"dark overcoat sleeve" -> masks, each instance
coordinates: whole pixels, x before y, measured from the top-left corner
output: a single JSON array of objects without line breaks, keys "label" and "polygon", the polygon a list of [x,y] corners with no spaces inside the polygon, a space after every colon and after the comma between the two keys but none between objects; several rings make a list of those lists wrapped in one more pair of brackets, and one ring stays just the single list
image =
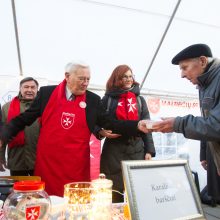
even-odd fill
[{"label": "dark overcoat sleeve", "polygon": [[[148,153],[149,153],[154,157],[156,154],[154,143],[152,135],[152,133],[148,133],[146,134],[142,134],[142,139],[144,143],[144,150],[145,154]],[[141,120],[146,119],[150,119],[150,116],[149,112],[145,99],[141,96],[140,96],[142,108],[141,111],[141,116],[140,118]]]},{"label": "dark overcoat sleeve", "polygon": [[46,87],[41,87],[37,95],[30,107],[30,108],[13,119],[6,125],[2,126],[1,139],[6,143],[11,140],[11,139],[17,135],[17,133],[25,128],[25,126],[30,126],[35,120],[41,116],[47,103],[52,92],[54,90],[55,86],[44,86]]},{"label": "dark overcoat sleeve", "polygon": [[[137,129],[138,121],[129,121],[117,120],[110,116],[105,110],[102,103],[101,98],[97,95],[93,93],[89,92],[87,92],[87,100],[86,100],[88,107],[86,110],[88,126],[93,133],[96,124],[100,127],[107,129],[112,130],[113,133],[119,133],[117,134],[136,136],[140,135],[141,132]],[[94,98],[94,96],[95,95],[98,97]]]},{"label": "dark overcoat sleeve", "polygon": [[200,161],[206,160],[206,153],[207,143],[205,141],[201,141],[200,144]]}]

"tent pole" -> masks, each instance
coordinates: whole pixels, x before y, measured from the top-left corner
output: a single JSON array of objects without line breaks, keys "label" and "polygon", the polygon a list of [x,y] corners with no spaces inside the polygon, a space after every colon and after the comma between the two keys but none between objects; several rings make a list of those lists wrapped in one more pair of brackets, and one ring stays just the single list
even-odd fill
[{"label": "tent pole", "polygon": [[23,76],[22,64],[21,59],[20,49],[19,42],[18,30],[17,25],[16,13],[15,4],[14,0],[11,0],[12,8],[13,16],[14,26],[16,41],[17,50],[18,60],[19,64],[20,76]]},{"label": "tent pole", "polygon": [[159,51],[164,39],[173,20],[179,6],[181,2],[181,0],[178,0],[178,1],[175,7],[171,17],[165,30],[162,37],[156,50],[150,64],[144,77],[143,80],[140,85],[140,88],[141,90],[147,77],[154,62]]}]

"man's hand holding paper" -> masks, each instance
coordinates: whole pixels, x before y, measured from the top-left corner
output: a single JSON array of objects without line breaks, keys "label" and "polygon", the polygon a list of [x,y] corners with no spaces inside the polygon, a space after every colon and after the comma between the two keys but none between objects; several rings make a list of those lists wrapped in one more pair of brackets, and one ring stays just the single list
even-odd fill
[{"label": "man's hand holding paper", "polygon": [[151,130],[153,132],[161,132],[166,133],[173,132],[173,127],[175,118],[174,117],[171,117],[167,118],[161,118],[161,120],[146,120],[146,125],[147,129]]}]

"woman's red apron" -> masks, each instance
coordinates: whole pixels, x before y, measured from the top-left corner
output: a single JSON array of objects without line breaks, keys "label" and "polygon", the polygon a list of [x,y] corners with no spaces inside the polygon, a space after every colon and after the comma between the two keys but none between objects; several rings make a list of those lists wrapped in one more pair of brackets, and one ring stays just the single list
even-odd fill
[{"label": "woman's red apron", "polygon": [[63,196],[64,184],[71,182],[82,181],[90,181],[90,153],[89,142],[91,133],[88,128],[86,120],[86,115],[85,111],[86,105],[86,98],[85,94],[81,96],[76,96],[75,101],[67,101],[65,94],[65,81],[63,81],[53,92],[45,109],[42,116],[42,125],[38,142],[36,163],[35,170],[35,175],[41,176],[42,180],[45,181],[46,192],[51,195]]}]

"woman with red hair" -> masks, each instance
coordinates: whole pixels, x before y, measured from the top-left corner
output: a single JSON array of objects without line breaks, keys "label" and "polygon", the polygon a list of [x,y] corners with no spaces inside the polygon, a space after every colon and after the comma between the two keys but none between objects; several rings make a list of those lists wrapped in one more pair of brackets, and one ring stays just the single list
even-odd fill
[{"label": "woman with red hair", "polygon": [[[119,191],[122,194],[124,193],[124,189],[121,166],[121,160],[149,160],[155,156],[155,151],[153,139],[151,133],[145,134],[141,134],[138,137],[132,136],[113,134],[108,130],[103,130],[105,139],[101,156],[101,161],[100,168],[101,172],[105,174],[107,178],[113,180],[113,190]],[[130,67],[126,65],[118,65],[113,71],[110,77],[107,82],[106,87],[106,91],[105,95],[102,100],[105,108],[108,113],[112,115],[115,119],[122,120],[137,120],[148,119],[150,118],[146,103],[144,99],[140,94],[139,83],[135,82],[134,76]],[[113,192],[113,202],[123,202],[123,195]]]}]

